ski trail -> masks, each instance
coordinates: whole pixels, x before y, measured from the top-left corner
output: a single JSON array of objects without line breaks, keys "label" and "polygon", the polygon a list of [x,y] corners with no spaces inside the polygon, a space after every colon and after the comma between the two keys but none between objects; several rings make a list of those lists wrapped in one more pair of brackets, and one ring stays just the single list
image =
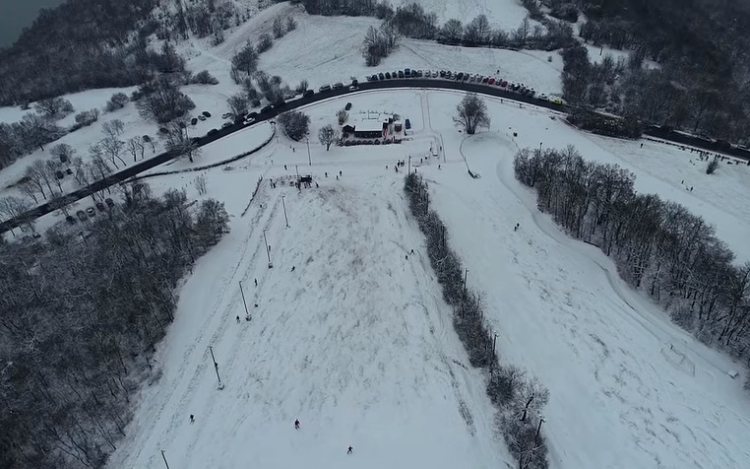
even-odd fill
[{"label": "ski trail", "polygon": [[[137,432],[138,437],[147,439],[146,443],[136,445],[142,450],[133,458],[139,462],[144,451],[148,456],[148,465],[158,464],[158,449],[157,444],[163,444],[174,439],[174,432],[180,427],[180,423],[189,413],[184,411],[187,399],[197,382],[202,379],[210,359],[208,348],[224,330],[227,322],[222,311],[222,305],[226,304],[226,298],[229,287],[235,289],[235,279],[239,270],[247,264],[246,259],[248,252],[254,243],[249,242],[245,244],[239,260],[226,278],[222,291],[211,309],[213,313],[206,315],[199,334],[185,352],[181,364],[174,377],[165,387],[171,391],[160,399],[150,400],[157,406],[149,409],[146,414],[151,416],[158,423],[152,427],[146,437],[145,432]],[[270,212],[265,216],[267,224],[274,213]],[[160,435],[159,442],[151,436]],[[170,413],[172,417],[162,417],[166,413]]]}]

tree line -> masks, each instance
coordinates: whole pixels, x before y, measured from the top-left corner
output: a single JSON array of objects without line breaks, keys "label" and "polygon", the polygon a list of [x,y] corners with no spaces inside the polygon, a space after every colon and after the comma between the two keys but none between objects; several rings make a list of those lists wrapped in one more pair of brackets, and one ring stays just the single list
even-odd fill
[{"label": "tree line", "polygon": [[208,199],[193,205],[182,191],[171,190],[160,198],[152,197],[148,186],[140,182],[118,186],[123,204],[101,215],[80,233],[61,226],[50,228],[45,239],[0,245],[0,373],[0,467],[11,469],[68,468],[104,468],[108,455],[115,450],[131,417],[132,400],[143,381],[159,379],[159,364],[153,362],[153,353],[175,315],[177,283],[227,230],[228,216],[222,203]]},{"label": "tree line", "polygon": [[496,420],[497,430],[503,437],[511,453],[517,460],[519,469],[546,469],[549,465],[547,457],[548,452],[541,428],[541,414],[549,398],[549,392],[537,379],[528,377],[522,369],[516,366],[500,363],[491,329],[485,321],[481,298],[466,287],[463,264],[450,246],[447,229],[437,213],[431,208],[428,184],[415,172],[406,176],[404,189],[410,209],[426,239],[427,251],[431,266],[442,289],[444,301],[453,308],[453,327],[467,352],[471,365],[486,372],[486,392],[497,411]]},{"label": "tree line", "polygon": [[737,266],[734,254],[715,235],[714,228],[680,204],[662,200],[658,195],[637,193],[634,189],[635,178],[633,174],[615,165],[606,165],[585,161],[572,146],[565,149],[521,150],[515,155],[514,166],[516,178],[536,191],[538,209],[551,215],[556,222],[572,236],[599,247],[605,254],[613,259],[620,275],[630,286],[643,292],[665,308],[674,322],[693,334],[704,343],[715,346],[750,365],[750,262]]},{"label": "tree line", "polygon": [[[590,63],[586,49],[581,45],[576,45],[563,52],[566,70],[562,73],[564,97],[569,103],[602,109],[624,116],[632,116],[655,125],[666,126],[745,145],[750,144],[750,64],[746,52],[750,47],[750,37],[744,33],[750,26],[750,3],[697,0],[688,7],[678,0],[645,3],[634,0],[578,0],[574,2],[550,2],[569,5],[573,3],[587,15],[587,21],[580,26],[580,38],[597,47],[606,45],[629,52],[630,58],[618,61],[605,57],[599,65]],[[647,59],[658,61],[659,67],[643,67]]]},{"label": "tree line", "polygon": [[394,11],[388,3],[383,3],[372,13],[383,20],[380,28],[370,27],[363,42],[363,55],[368,66],[375,66],[396,47],[399,35],[416,39],[434,40],[442,44],[459,45],[470,47],[524,48],[529,49],[552,50],[568,46],[575,42],[572,28],[568,23],[541,16],[538,20],[541,24],[532,25],[526,17],[517,29],[509,32],[501,29],[493,29],[487,17],[482,14],[465,24],[456,19],[450,19],[440,26],[435,13],[425,11],[421,5],[414,3],[399,7]]}]

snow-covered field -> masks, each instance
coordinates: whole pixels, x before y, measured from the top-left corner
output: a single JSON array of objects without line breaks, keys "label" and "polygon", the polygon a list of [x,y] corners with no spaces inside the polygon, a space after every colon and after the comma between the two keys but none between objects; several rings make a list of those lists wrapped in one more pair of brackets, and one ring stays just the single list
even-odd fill
[{"label": "snow-covered field", "polygon": [[[490,131],[465,139],[450,120],[460,93],[408,90],[366,93],[309,106],[313,136],[347,100],[353,102],[352,112],[389,110],[412,116],[414,134],[401,145],[330,149],[310,141],[312,166],[308,166],[306,145],[283,138],[227,171],[219,168],[206,172],[208,195],[226,202],[233,232],[200,262],[181,290],[178,316],[156,357],[164,376],[141,394],[134,420],[109,467],[158,467],[163,449],[172,467],[287,467],[291,465],[379,467],[415,464],[442,467],[497,467],[512,462],[492,428],[493,412],[484,394],[482,376],[469,368],[423,250],[421,235],[407,213],[402,193],[403,171],[395,174],[393,162],[407,158],[429,181],[436,207],[449,228],[452,242],[469,270],[469,285],[484,296],[488,319],[499,334],[498,349],[502,360],[525,367],[551,390],[551,399],[544,415],[553,468],[740,468],[750,460],[744,437],[750,433],[750,404],[741,389],[741,376],[734,381],[725,374],[737,366],[672,325],[664,313],[618,279],[613,264],[595,248],[569,239],[535,208],[533,195],[513,179],[512,157],[519,146],[576,145],[585,157],[622,164],[638,173],[640,187],[680,199],[693,211],[718,212],[715,198],[738,195],[748,167],[723,166],[717,176],[703,176],[681,151],[653,143],[621,142],[573,131],[548,111],[488,100],[493,122]],[[188,174],[149,179],[156,192],[181,186],[197,198]],[[298,192],[286,183],[296,172],[313,175],[320,186]],[[723,213],[734,225],[719,226],[719,236],[731,234],[744,218],[739,202]],[[212,345],[226,389],[218,392],[208,347]],[[668,178],[695,176],[696,189],[690,194]],[[241,216],[261,175],[261,190],[245,216]],[[253,318],[245,323],[240,280]],[[445,150],[437,158],[426,156],[437,140]],[[263,231],[271,248],[272,269],[268,270]],[[475,180],[466,175],[466,163],[482,177]],[[298,417],[303,427],[297,433],[292,424]]]},{"label": "snow-covered field", "polygon": [[448,19],[456,19],[465,24],[469,22],[477,16],[482,14],[486,16],[493,28],[501,28],[507,31],[517,29],[529,12],[517,0],[395,0],[390,2],[394,8],[414,3],[421,5],[427,13],[436,13],[438,20],[438,24],[442,26]]},{"label": "snow-covered field", "polygon": [[[493,442],[493,411],[484,395],[481,376],[471,368],[452,329],[450,316],[421,247],[422,237],[407,213],[399,175],[383,168],[394,156],[382,153],[379,162],[354,166],[316,163],[313,170],[321,187],[302,191],[280,184],[273,190],[266,182],[245,218],[239,216],[262,169],[232,172],[218,171],[210,176],[209,194],[227,201],[233,232],[196,265],[196,271],[182,288],[178,316],[157,356],[163,375],[158,383],[142,392],[137,415],[109,467],[159,467],[163,449],[171,467],[187,468],[288,467],[397,467],[409,462],[436,468],[475,467],[500,467],[510,459],[502,446]],[[208,348],[213,347],[225,388],[219,392]],[[282,171],[279,160],[266,176],[277,180],[295,173]],[[238,282],[242,283],[253,320],[247,323]],[[271,248],[272,270],[267,267],[264,234]],[[289,227],[285,226],[281,197],[288,213]],[[295,418],[301,421],[301,430],[293,429]],[[189,424],[188,415],[195,414],[196,424]],[[343,167],[340,181],[332,174]],[[325,168],[331,173],[329,179],[321,176]],[[345,454],[349,445],[355,447],[352,455]]]}]

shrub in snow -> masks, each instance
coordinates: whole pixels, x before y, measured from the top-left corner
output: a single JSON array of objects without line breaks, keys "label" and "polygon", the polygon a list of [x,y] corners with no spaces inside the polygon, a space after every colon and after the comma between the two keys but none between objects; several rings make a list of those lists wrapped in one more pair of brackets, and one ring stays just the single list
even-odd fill
[{"label": "shrub in snow", "polygon": [[309,116],[299,111],[289,111],[278,116],[277,121],[286,135],[293,140],[298,141],[302,139],[308,133],[310,120]]},{"label": "shrub in snow", "polygon": [[278,39],[282,37],[286,34],[286,30],[283,23],[281,18],[279,17],[274,19],[272,26],[272,30],[274,38]]},{"label": "shrub in snow", "polygon": [[93,109],[88,111],[84,111],[75,115],[75,121],[79,128],[90,125],[98,120],[99,114],[99,109]]},{"label": "shrub in snow", "polygon": [[45,117],[51,119],[59,119],[75,111],[70,101],[60,97],[55,98],[51,98],[43,99],[35,103],[34,106],[36,112]]},{"label": "shrub in snow", "polygon": [[119,109],[123,108],[127,104],[129,100],[128,96],[123,93],[119,92],[114,94],[106,104],[105,108],[107,112],[112,112]]},{"label": "shrub in snow", "polygon": [[713,174],[716,170],[718,168],[719,164],[718,158],[715,156],[707,165],[706,170],[706,174]]},{"label": "shrub in snow", "polygon": [[206,70],[203,70],[195,75],[190,81],[194,84],[215,85],[220,82]]},{"label": "shrub in snow", "polygon": [[273,41],[270,35],[266,33],[260,36],[257,45],[257,53],[259,54],[269,50],[273,45]]}]

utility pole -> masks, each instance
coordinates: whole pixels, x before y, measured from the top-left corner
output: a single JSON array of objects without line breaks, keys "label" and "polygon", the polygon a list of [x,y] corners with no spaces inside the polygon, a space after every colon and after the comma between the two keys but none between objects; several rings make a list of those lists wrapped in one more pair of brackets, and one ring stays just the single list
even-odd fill
[{"label": "utility pole", "polygon": [[542,146],[543,142],[540,142],[540,152],[542,150]]},{"label": "utility pole", "polygon": [[537,430],[536,431],[535,440],[538,444],[540,431],[543,421],[544,423],[544,419],[542,418],[541,418],[540,419]]},{"label": "utility pole", "polygon": [[464,288],[465,287],[466,289],[467,285],[467,282],[469,269],[465,269]]},{"label": "utility pole", "polygon": [[308,159],[310,167],[312,165],[311,160],[310,150],[309,143],[309,137],[306,136],[307,149],[308,155]]},{"label": "utility pole", "polygon": [[282,203],[284,215],[285,219],[286,227],[289,228],[288,220],[285,205],[285,196],[282,195]]},{"label": "utility pole", "polygon": [[268,269],[273,268],[273,265],[271,261],[270,254],[270,249],[267,242],[266,232],[265,229],[263,233],[264,235],[264,239],[266,247],[267,254],[268,260]]},{"label": "utility pole", "polygon": [[211,346],[209,346],[209,350],[211,355],[215,370],[218,381],[218,389],[220,390],[224,389],[224,385],[221,381],[218,368],[219,368],[219,366],[215,359],[213,352],[213,350]]},{"label": "utility pole", "polygon": [[246,316],[250,317],[246,302],[243,289],[242,287],[242,283],[243,282],[239,281],[239,285],[243,302],[246,313]]},{"label": "utility pole", "polygon": [[411,174],[410,169],[410,165],[411,157],[409,154],[408,161],[408,165],[407,174]]},{"label": "utility pole", "polygon": [[298,182],[299,180],[298,165],[295,165],[295,169]]},{"label": "utility pole", "polygon": [[164,461],[164,463],[166,467],[166,469],[170,469],[167,461],[165,455],[165,451],[163,450],[161,450],[161,454]]}]

